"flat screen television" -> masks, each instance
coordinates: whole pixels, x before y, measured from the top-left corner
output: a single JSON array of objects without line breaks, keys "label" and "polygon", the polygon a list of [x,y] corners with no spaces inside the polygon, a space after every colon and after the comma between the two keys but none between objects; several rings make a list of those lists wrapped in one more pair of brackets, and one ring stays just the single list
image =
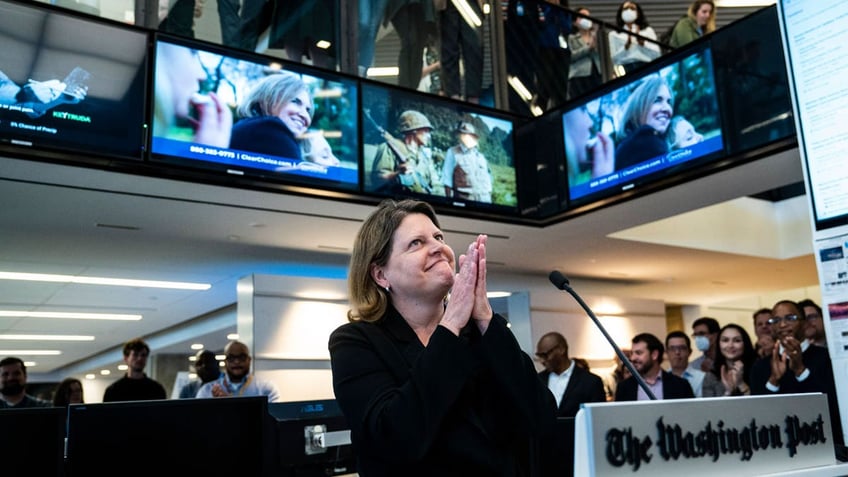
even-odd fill
[{"label": "flat screen television", "polygon": [[[69,407],[67,454],[68,477],[116,474],[138,476],[161,475],[273,475],[270,471],[270,455],[266,450],[270,418],[267,413],[268,405],[267,396],[208,399],[186,399],[75,404]],[[127,462],[128,453],[135,457]]]},{"label": "flat screen television", "polygon": [[562,116],[568,190],[568,208],[578,206],[658,182],[724,156],[725,149],[714,73],[710,48],[706,45],[681,55],[672,54],[670,59],[658,63],[655,67],[613,83],[599,93],[570,104]]},{"label": "flat screen television", "polygon": [[5,457],[5,461],[2,467],[4,475],[64,476],[64,443],[67,412],[64,407],[50,407],[48,408],[14,408],[0,409],[0,446]]},{"label": "flat screen television", "polygon": [[435,206],[442,205],[469,210],[492,211],[514,214],[518,207],[512,119],[505,115],[485,108],[382,85],[362,83],[362,125],[363,189],[365,193],[385,197],[410,197],[428,201]]},{"label": "flat screen television", "polygon": [[146,64],[149,35],[128,26],[120,26],[89,18],[79,18],[68,12],[4,1],[0,5],[0,135],[0,149],[24,154],[49,151],[142,160],[143,156]]},{"label": "flat screen television", "polygon": [[318,432],[336,433],[350,430],[347,422],[335,400],[316,400],[291,402],[269,403],[268,412],[276,422],[278,466],[279,475],[296,477],[323,477],[356,473],[356,459],[351,444],[329,445],[324,449],[317,449],[310,445],[310,436]]},{"label": "flat screen television", "polygon": [[[793,2],[778,2],[779,22],[786,65],[790,80],[791,96],[800,154],[803,161],[807,192],[810,198],[813,223],[816,230],[839,234],[848,223],[848,170],[845,166],[844,156],[848,141],[845,126],[845,89],[843,76],[848,70],[848,62],[842,50],[848,38],[844,25],[847,4],[833,0],[801,0]],[[821,262],[829,261],[821,257],[819,270],[822,270]]]},{"label": "flat screen television", "polygon": [[342,75],[283,62],[274,58],[224,49],[211,45],[158,35],[155,42],[152,127],[150,148],[151,158],[195,170],[215,171],[237,177],[353,191],[359,190],[358,156],[357,81]]}]

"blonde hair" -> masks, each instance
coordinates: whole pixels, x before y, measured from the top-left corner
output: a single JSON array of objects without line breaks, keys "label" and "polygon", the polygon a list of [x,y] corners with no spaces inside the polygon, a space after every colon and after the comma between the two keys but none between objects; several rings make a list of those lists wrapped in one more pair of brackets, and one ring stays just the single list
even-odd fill
[{"label": "blonde hair", "polygon": [[632,92],[622,115],[622,137],[625,137],[637,130],[645,123],[644,119],[659,91],[661,87],[666,87],[669,91],[673,104],[673,94],[667,82],[660,75],[657,75],[647,78]]},{"label": "blonde hair", "polygon": [[385,313],[390,299],[387,291],[377,285],[370,274],[372,266],[385,266],[389,260],[393,244],[393,234],[408,215],[422,214],[428,217],[436,227],[440,228],[434,209],[428,203],[409,199],[398,201],[387,199],[380,203],[375,211],[365,220],[356,237],[350,261],[348,281],[348,285],[351,307],[347,314],[349,321],[377,322]]},{"label": "blonde hair", "polygon": [[690,6],[688,12],[688,17],[697,23],[696,19],[698,10],[705,4],[711,5],[711,12],[706,24],[703,29],[703,34],[712,33],[716,28],[716,6],[713,0],[695,0]]},{"label": "blonde hair", "polygon": [[239,116],[243,118],[265,116],[275,116],[285,104],[291,101],[301,92],[308,91],[306,85],[297,74],[286,71],[282,71],[261,79],[247,95],[245,99],[239,106],[238,110]]}]

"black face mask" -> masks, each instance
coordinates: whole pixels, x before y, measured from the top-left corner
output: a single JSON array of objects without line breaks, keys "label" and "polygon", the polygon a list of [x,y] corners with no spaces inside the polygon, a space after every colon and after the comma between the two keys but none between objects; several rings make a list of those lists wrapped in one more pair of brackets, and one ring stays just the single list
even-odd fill
[{"label": "black face mask", "polygon": [[8,383],[0,390],[0,394],[6,396],[10,396],[17,395],[24,391],[24,386],[19,383]]}]

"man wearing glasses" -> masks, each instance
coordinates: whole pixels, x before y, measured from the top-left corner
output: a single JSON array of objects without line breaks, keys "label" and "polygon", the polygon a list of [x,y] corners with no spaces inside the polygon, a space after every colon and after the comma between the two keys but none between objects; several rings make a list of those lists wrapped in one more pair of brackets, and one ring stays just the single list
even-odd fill
[{"label": "man wearing glasses", "polygon": [[538,374],[542,382],[546,384],[556,400],[558,417],[574,417],[579,409],[581,404],[587,402],[606,402],[606,395],[602,378],[580,367],[569,357],[567,341],[563,335],[557,332],[551,332],[544,335],[537,344],[536,351],[536,357],[545,369]]},{"label": "man wearing glasses", "polygon": [[197,398],[251,396],[267,396],[270,402],[278,402],[280,398],[279,393],[273,383],[259,378],[250,372],[251,359],[247,345],[239,341],[231,341],[224,347],[225,359],[225,372],[217,379],[201,386],[197,393]]},{"label": "man wearing glasses", "polygon": [[750,378],[752,394],[765,395],[819,392],[827,395],[834,440],[838,446],[844,446],[841,421],[839,413],[831,361],[827,348],[813,345],[805,338],[806,321],[801,307],[795,301],[783,300],[776,303],[772,309],[772,316],[769,320],[775,341],[775,347],[771,356],[761,358],[753,365]]}]

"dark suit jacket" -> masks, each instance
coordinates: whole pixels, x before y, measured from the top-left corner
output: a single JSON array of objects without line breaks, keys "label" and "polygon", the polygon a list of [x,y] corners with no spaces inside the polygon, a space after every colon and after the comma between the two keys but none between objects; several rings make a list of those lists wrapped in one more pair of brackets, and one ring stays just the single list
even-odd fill
[{"label": "dark suit jacket", "polygon": [[811,345],[802,354],[805,367],[810,371],[810,375],[804,381],[800,382],[796,379],[793,372],[788,368],[779,381],[779,390],[776,394],[766,388],[766,384],[771,374],[771,356],[758,359],[752,367],[750,377],[751,395],[767,395],[818,392],[825,393],[827,397],[834,439],[837,444],[843,445],[842,424],[839,411],[831,360],[827,348]]},{"label": "dark suit jacket", "polygon": [[[557,410],[557,417],[574,417],[580,408],[581,404],[587,402],[605,402],[606,398],[602,378],[580,367],[575,365],[574,369],[570,378],[563,397]],[[550,371],[544,370],[538,374],[544,386],[547,386]]]},{"label": "dark suit jacket", "polygon": [[[676,399],[693,398],[695,397],[689,382],[685,379],[663,370],[662,372],[663,395],[663,399]],[[631,376],[619,384],[616,390],[615,401],[637,401],[637,396],[638,384],[635,378]]]},{"label": "dark suit jacket", "polygon": [[551,394],[538,378],[530,357],[522,351],[503,318],[496,314],[482,337],[474,323],[465,328],[459,338],[439,325],[425,348],[399,313],[391,307],[377,323],[354,322],[343,325],[332,333],[329,343],[335,395],[351,429],[351,439],[359,460],[359,473],[363,476],[501,476],[538,475],[540,447],[552,437],[555,418],[555,404]]}]

